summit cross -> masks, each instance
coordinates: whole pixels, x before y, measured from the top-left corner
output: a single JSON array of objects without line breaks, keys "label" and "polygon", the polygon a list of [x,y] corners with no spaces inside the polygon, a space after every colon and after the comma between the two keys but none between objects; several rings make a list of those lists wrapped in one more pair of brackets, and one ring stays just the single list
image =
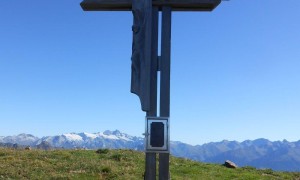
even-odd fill
[{"label": "summit cross", "polygon": [[[166,180],[170,179],[169,168],[169,163],[170,141],[169,132],[170,102],[170,61],[171,39],[171,21],[172,11],[211,11],[221,3],[221,0],[83,0],[80,5],[84,11],[132,11],[133,15],[133,24],[132,29],[133,33],[132,54],[131,59],[132,63],[131,68],[131,92],[137,95],[140,99],[142,110],[146,112],[145,150],[146,151],[144,180],[156,180],[156,155],[159,154],[159,180]],[[160,10],[162,15],[161,28],[161,55],[158,55],[159,14]],[[159,77],[160,77],[160,99],[157,98],[157,87]],[[159,101],[160,108],[158,112],[157,105]],[[160,76],[158,76],[158,72],[160,72]]]}]

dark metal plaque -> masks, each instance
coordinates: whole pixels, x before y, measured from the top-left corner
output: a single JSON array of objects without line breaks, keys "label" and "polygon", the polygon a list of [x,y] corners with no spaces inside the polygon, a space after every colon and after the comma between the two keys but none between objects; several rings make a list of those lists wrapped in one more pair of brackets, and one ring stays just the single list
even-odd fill
[{"label": "dark metal plaque", "polygon": [[150,129],[150,145],[153,147],[163,147],[164,145],[164,123],[160,122],[152,122],[150,126],[151,126]]}]

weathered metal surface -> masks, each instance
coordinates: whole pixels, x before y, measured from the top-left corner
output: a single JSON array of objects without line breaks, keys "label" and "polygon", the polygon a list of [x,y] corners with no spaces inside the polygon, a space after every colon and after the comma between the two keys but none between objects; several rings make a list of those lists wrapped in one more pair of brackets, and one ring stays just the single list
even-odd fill
[{"label": "weathered metal surface", "polygon": [[151,61],[151,53],[152,53],[151,49],[152,45],[151,41],[152,31],[152,7],[151,0],[147,0],[143,1],[139,0],[132,0],[133,5],[132,6],[132,10],[134,21],[132,28],[133,34],[132,54],[131,61],[132,59],[131,88],[131,92],[135,94],[140,98],[141,106],[143,111],[150,111],[150,97]]},{"label": "weathered metal surface", "polygon": [[[163,6],[168,6],[172,8],[172,11],[211,11],[220,4],[221,0],[153,0],[152,2],[153,6],[156,6],[160,8]],[[131,11],[132,9],[132,1],[134,0],[83,0],[85,1],[81,2],[81,7],[86,11]]]}]

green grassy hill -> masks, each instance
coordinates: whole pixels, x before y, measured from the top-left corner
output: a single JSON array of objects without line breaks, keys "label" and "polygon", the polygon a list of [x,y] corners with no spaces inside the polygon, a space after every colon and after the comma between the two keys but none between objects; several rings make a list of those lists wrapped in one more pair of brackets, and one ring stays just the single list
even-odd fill
[{"label": "green grassy hill", "polygon": [[[143,179],[144,165],[144,153],[130,150],[100,150],[96,151],[88,150],[54,150],[50,151],[36,150],[17,150],[0,148],[0,179],[122,179],[126,180],[137,179]],[[177,179],[190,180],[199,180],[218,179],[222,180],[227,179],[282,179],[300,179],[300,173],[275,172],[270,170],[257,170],[251,167],[247,167],[235,169],[229,169],[221,165],[213,164],[206,164],[180,158],[171,157],[170,166],[170,171],[172,180]]]}]

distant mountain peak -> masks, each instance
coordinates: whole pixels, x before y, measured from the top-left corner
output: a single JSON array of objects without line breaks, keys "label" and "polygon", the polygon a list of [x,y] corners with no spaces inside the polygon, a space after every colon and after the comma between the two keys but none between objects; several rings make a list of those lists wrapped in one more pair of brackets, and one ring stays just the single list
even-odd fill
[{"label": "distant mountain peak", "polygon": [[107,130],[103,132],[103,134],[108,135],[114,135],[119,136],[123,134],[123,132],[122,134],[119,130],[109,131],[111,130]]},{"label": "distant mountain peak", "polygon": [[67,138],[65,139],[68,139],[70,141],[82,141],[83,139],[79,134],[73,133],[68,133],[61,135]]}]

